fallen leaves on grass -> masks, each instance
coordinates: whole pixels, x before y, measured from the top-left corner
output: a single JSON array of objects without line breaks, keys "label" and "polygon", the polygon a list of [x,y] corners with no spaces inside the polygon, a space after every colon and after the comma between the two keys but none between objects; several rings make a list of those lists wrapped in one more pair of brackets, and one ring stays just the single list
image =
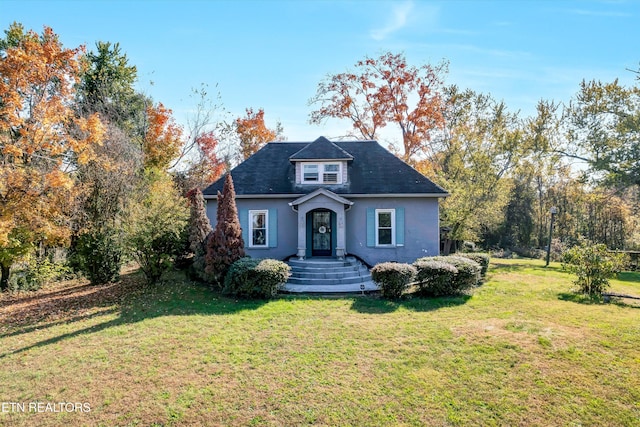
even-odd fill
[{"label": "fallen leaves on grass", "polygon": [[143,286],[140,277],[134,274],[123,275],[120,281],[103,285],[90,285],[88,281],[79,279],[52,283],[35,292],[19,292],[4,294],[0,294],[0,336],[16,329],[28,326],[32,326],[45,322],[62,322],[80,317],[88,317],[109,307],[118,308],[131,295],[140,291]]}]

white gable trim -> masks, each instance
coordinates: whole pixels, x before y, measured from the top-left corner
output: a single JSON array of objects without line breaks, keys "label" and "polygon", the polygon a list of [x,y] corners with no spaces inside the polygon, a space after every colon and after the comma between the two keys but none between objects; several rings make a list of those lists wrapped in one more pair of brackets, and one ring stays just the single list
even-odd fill
[{"label": "white gable trim", "polygon": [[346,199],[330,191],[323,188],[320,188],[291,202],[288,202],[289,206],[296,206],[304,203],[318,196],[323,195],[335,201],[344,205],[352,206],[354,202]]}]

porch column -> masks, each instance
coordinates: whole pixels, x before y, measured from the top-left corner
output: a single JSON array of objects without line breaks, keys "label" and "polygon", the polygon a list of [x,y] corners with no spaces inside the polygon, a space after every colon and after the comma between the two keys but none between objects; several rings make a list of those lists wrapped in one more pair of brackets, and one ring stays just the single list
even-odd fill
[{"label": "porch column", "polygon": [[336,257],[341,260],[344,259],[346,251],[346,238],[345,219],[345,215],[344,204],[341,209],[337,209],[336,214],[337,226],[336,253]]},{"label": "porch column", "polygon": [[306,212],[302,209],[298,209],[298,229],[297,227],[298,234],[297,255],[299,260],[304,260],[306,256]]}]

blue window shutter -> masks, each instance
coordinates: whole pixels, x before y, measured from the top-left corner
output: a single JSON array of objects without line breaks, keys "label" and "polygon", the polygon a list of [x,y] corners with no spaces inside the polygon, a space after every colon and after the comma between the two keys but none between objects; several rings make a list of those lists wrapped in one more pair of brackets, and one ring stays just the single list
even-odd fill
[{"label": "blue window shutter", "polygon": [[269,209],[268,214],[268,233],[269,247],[273,248],[277,247],[277,238],[278,234],[277,223],[277,209]]},{"label": "blue window shutter", "polygon": [[376,239],[375,238],[375,208],[367,208],[366,226],[367,228],[367,247],[374,247]]},{"label": "blue window shutter", "polygon": [[396,246],[403,246],[405,242],[404,236],[405,236],[405,211],[404,207],[396,208],[395,216],[396,224]]},{"label": "blue window shutter", "polygon": [[248,233],[249,225],[248,210],[246,209],[239,209],[239,214],[238,212],[240,224],[242,231],[242,236],[244,243],[244,247],[249,247]]}]

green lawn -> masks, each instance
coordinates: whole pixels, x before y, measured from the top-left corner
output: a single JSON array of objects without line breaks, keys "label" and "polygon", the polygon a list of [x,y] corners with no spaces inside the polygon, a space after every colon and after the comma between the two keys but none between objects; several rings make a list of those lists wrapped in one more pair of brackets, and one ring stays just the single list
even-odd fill
[{"label": "green lawn", "polygon": [[[6,411],[0,414],[0,425],[144,425],[483,425],[549,425],[640,426],[640,307],[627,302],[597,303],[571,294],[571,277],[554,264],[544,269],[542,261],[493,260],[486,282],[469,296],[388,302],[369,296],[330,298],[283,296],[271,302],[236,301],[216,296],[203,286],[187,282],[177,273],[159,288],[141,288],[139,276],[132,274],[110,287],[94,288],[78,282],[17,296],[0,296],[0,402],[76,402],[89,404],[90,412],[25,413]],[[640,295],[640,273],[627,273],[612,283],[612,291]]]}]

